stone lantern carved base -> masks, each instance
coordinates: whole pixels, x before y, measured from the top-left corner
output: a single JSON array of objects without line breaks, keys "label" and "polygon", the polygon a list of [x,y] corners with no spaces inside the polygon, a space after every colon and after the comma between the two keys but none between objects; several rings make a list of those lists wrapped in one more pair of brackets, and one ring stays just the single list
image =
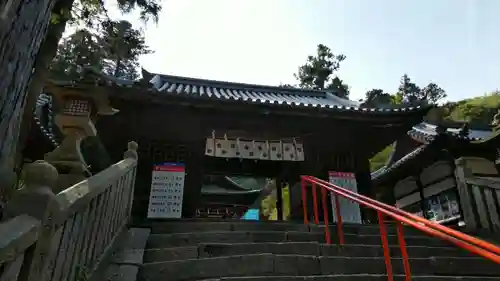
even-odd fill
[{"label": "stone lantern carved base", "polygon": [[76,134],[70,134],[65,137],[62,142],[54,151],[50,152],[45,155],[45,160],[56,168],[60,175],[55,186],[56,191],[58,192],[67,188],[87,178],[91,174],[80,150],[80,147],[83,136]]}]

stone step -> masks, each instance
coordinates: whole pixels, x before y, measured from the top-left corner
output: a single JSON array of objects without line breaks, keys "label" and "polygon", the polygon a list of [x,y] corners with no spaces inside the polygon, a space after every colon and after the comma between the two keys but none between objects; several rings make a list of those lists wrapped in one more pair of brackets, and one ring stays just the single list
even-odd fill
[{"label": "stone step", "polygon": [[[313,224],[307,225],[300,223],[261,221],[244,221],[238,220],[216,221],[210,221],[190,220],[188,221],[171,221],[163,222],[153,221],[140,225],[143,227],[150,227],[153,234],[187,233],[190,232],[215,231],[290,231],[313,232],[324,232],[324,225],[317,226]],[[355,224],[343,224],[343,229],[345,233],[358,234],[379,234],[380,230],[378,224],[365,224],[361,225]],[[419,231],[410,227],[404,227],[405,233],[410,233],[413,235],[426,235]],[[387,232],[395,234],[396,230],[392,223],[387,223]],[[337,232],[337,225],[330,225],[329,227],[332,232]]]},{"label": "stone step", "polygon": [[[196,246],[176,247],[172,248],[150,249],[145,252],[144,259],[145,262],[154,262],[215,257],[264,253],[275,254],[324,256],[368,257],[383,257],[383,250],[381,246],[377,245],[329,245],[312,242],[284,242],[274,243],[207,243]],[[444,257],[470,256],[470,254],[459,249],[447,247],[407,246],[407,250],[410,257],[414,258],[435,256]],[[390,247],[392,257],[400,257],[401,253],[398,245]]]},{"label": "stone step", "polygon": [[[252,280],[275,281],[302,280],[323,281],[387,281],[387,276],[385,275],[359,274],[354,275],[327,275],[305,276],[260,276],[238,277],[227,277],[212,279],[200,280],[202,281],[254,281]],[[446,276],[412,276],[412,281],[496,281],[500,280],[500,277],[494,277],[472,276],[468,277]],[[394,275],[394,281],[405,281],[405,275]]]},{"label": "stone step", "polygon": [[[320,232],[276,231],[254,231],[250,232],[238,231],[218,231],[214,232],[202,232],[186,233],[164,234],[151,234],[146,248],[153,249],[172,247],[196,245],[200,243],[240,243],[263,242],[325,242],[325,238],[324,233]],[[354,244],[381,245],[381,240],[379,235],[367,235],[345,234],[345,244]],[[406,235],[405,240],[408,245],[433,246],[449,246],[448,242],[428,237]],[[388,235],[389,244],[398,245],[397,237],[394,235]],[[331,234],[332,243],[338,243],[338,239],[335,232]]]},{"label": "stone step", "polygon": [[[223,257],[149,263],[145,263],[140,270],[140,280],[170,280],[174,281],[229,277],[254,276],[301,276],[342,274],[349,275],[362,273],[367,274],[386,274],[384,258],[376,257],[325,257],[290,255],[256,254],[258,255],[244,255]],[[500,276],[500,265],[478,258],[467,258],[434,257],[430,258],[413,258],[410,260],[412,275],[461,276]],[[401,259],[392,259],[393,273],[398,274],[404,274]],[[466,278],[462,280],[470,280]]]}]

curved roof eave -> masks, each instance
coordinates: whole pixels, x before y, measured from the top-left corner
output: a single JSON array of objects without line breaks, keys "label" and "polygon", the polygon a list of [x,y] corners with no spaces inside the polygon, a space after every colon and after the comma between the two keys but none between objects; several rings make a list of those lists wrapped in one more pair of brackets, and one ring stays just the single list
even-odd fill
[{"label": "curved roof eave", "polygon": [[[437,130],[438,126],[427,122],[422,122],[412,127],[414,128],[408,132],[409,137],[410,136],[418,142],[427,143],[433,139],[438,135]],[[468,134],[467,138],[472,141],[477,141],[484,140],[490,138],[494,133],[490,130],[468,129]],[[454,128],[446,127],[446,133],[455,137],[463,137],[460,135],[462,128]]]}]

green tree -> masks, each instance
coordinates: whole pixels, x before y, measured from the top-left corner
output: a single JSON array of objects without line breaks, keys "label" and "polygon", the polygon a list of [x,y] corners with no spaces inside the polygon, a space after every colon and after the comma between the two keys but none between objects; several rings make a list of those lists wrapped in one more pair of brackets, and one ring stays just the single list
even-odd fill
[{"label": "green tree", "polygon": [[279,86],[279,87],[284,88],[289,88],[293,89],[298,87],[295,86],[290,84],[285,84],[281,83]]},{"label": "green tree", "polygon": [[138,69],[139,67],[139,55],[148,54],[152,52],[146,44],[142,31],[134,28],[130,22],[121,20],[123,21],[109,22],[103,23],[103,31],[101,35],[101,40],[104,46],[106,63],[103,70],[108,74],[117,77],[129,79],[135,79],[139,77]]},{"label": "green tree", "polygon": [[374,89],[367,91],[365,94],[365,100],[363,104],[364,106],[375,107],[380,106],[389,105],[394,103],[394,98],[391,94],[386,93],[381,89]]},{"label": "green tree", "polygon": [[439,101],[447,97],[447,95],[445,91],[435,83],[429,83],[429,84],[422,89],[421,89],[419,98],[422,100],[425,100],[430,103],[435,104]]},{"label": "green tree", "polygon": [[[58,45],[63,36],[67,23],[77,26],[86,26],[90,28],[94,27],[104,20],[109,20],[104,4],[102,0],[56,0],[51,1],[46,1],[47,5],[51,4],[52,12],[50,18],[42,14],[36,17],[36,20],[44,20],[37,24],[46,24],[50,22],[45,37],[40,45],[34,45],[39,52],[25,52],[28,53],[38,53],[32,67],[28,67],[31,79],[24,79],[30,83],[28,89],[18,86],[16,91],[11,91],[9,95],[18,100],[20,104],[24,103],[24,108],[21,106],[13,107],[14,112],[9,115],[13,118],[3,118],[2,123],[8,122],[13,131],[7,134],[20,138],[13,145],[3,146],[4,150],[9,151],[15,154],[16,150],[18,157],[28,134],[33,112],[38,96],[42,91],[44,83],[50,74],[50,65],[57,52]],[[134,10],[139,10],[141,19],[147,21],[152,20],[157,22],[161,7],[158,0],[117,0],[118,8],[124,13],[128,13]],[[14,24],[8,26],[26,26],[22,24]],[[23,0],[27,6],[34,4]],[[14,7],[19,11],[22,7]],[[32,46],[27,46],[23,48],[34,47]],[[41,29],[36,26],[36,30]],[[21,144],[16,147],[16,143]],[[30,71],[34,68],[34,72]]]},{"label": "green tree", "polygon": [[323,44],[319,44],[316,50],[316,54],[308,56],[306,63],[298,67],[298,72],[293,76],[298,80],[300,88],[307,89],[323,90],[327,89],[334,90],[333,93],[341,97],[347,98],[349,93],[349,87],[335,75],[339,68],[341,62],[345,60],[345,55],[341,54],[334,55],[330,48]]},{"label": "green tree", "polygon": [[447,96],[445,91],[435,83],[430,83],[423,88],[421,88],[413,82],[407,74],[404,74],[401,79],[396,96],[403,100],[404,103],[413,104],[424,102],[435,104]]},{"label": "green tree", "polygon": [[329,90],[333,90],[333,94],[334,93],[338,96],[344,98],[348,98],[349,94],[349,86],[342,80],[337,76],[335,76],[331,81],[331,82],[325,89]]},{"label": "green tree", "polygon": [[51,78],[58,80],[74,80],[79,78],[81,73],[82,67],[92,67],[103,72],[108,75],[128,79],[135,79],[139,76],[138,71],[138,63],[139,55],[146,54],[151,52],[145,43],[145,39],[141,30],[134,29],[129,21],[121,21],[117,22],[107,22],[103,23],[103,29],[99,34],[95,34],[86,29],[79,30],[62,40],[57,53],[51,65],[50,70]]},{"label": "green tree", "polygon": [[85,29],[77,30],[77,31],[66,38],[62,40],[56,55],[50,66],[50,77],[57,80],[77,80],[80,76],[82,66],[83,67],[92,67],[102,70],[102,62],[105,54],[102,46],[97,37]]},{"label": "green tree", "polygon": [[398,92],[395,94],[400,97],[403,101],[405,103],[413,104],[418,102],[419,101],[420,89],[416,84],[411,81],[410,77],[406,74],[404,74],[401,78],[399,87],[398,88]]}]

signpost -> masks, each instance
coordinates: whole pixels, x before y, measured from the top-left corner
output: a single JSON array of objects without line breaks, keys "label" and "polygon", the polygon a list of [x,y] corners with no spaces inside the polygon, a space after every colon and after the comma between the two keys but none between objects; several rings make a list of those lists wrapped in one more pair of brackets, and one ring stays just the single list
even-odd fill
[{"label": "signpost", "polygon": [[[341,196],[339,196],[340,211],[343,222],[350,223],[362,224],[361,215],[360,208],[358,204],[347,199]],[[357,184],[356,179],[354,173],[343,172],[339,172],[329,171],[329,182],[340,187],[347,189],[354,192],[357,192]],[[332,192],[331,197],[332,210],[333,218],[333,223],[337,222],[334,194]]]},{"label": "signpost", "polygon": [[183,191],[184,187],[185,171],[185,167],[183,163],[161,163],[153,166],[152,179],[147,218],[181,218],[182,214]]}]

